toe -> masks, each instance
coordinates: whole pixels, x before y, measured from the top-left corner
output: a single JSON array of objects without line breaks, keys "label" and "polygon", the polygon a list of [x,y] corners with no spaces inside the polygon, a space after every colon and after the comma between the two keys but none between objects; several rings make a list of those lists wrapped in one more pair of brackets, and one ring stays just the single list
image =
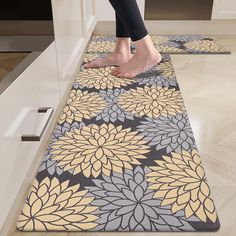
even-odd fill
[{"label": "toe", "polygon": [[114,68],[111,72],[111,74],[115,76],[116,75],[119,73],[120,73],[120,72],[119,68]]},{"label": "toe", "polygon": [[131,78],[129,73],[125,72],[127,73],[120,73],[119,76],[120,78],[127,79]]},{"label": "toe", "polygon": [[98,66],[97,62],[93,61],[92,61],[90,62],[89,62],[84,65],[86,69],[87,68],[96,68]]},{"label": "toe", "polygon": [[125,78],[130,79],[134,77],[135,76],[131,73],[124,73],[123,76]]},{"label": "toe", "polygon": [[116,77],[120,77],[118,75],[120,74],[118,73],[114,73],[116,74],[111,74]]},{"label": "toe", "polygon": [[113,73],[119,70],[120,67],[115,67],[111,69],[112,74]]},{"label": "toe", "polygon": [[118,76],[116,75],[121,74],[121,72],[116,72],[112,75],[114,76]]},{"label": "toe", "polygon": [[121,78],[122,78],[123,73],[120,72],[115,75],[115,76]]},{"label": "toe", "polygon": [[86,68],[89,68],[91,65],[91,63],[89,62],[87,64],[86,62],[83,66]]}]

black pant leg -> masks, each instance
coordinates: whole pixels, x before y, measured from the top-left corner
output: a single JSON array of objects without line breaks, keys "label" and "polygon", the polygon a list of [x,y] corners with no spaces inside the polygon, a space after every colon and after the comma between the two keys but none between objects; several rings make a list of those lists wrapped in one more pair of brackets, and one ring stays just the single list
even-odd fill
[{"label": "black pant leg", "polygon": [[116,14],[118,13],[115,13],[116,21],[116,37],[130,37],[128,32],[123,23],[120,19],[118,15]]},{"label": "black pant leg", "polygon": [[132,41],[136,41],[144,37],[148,34],[148,32],[146,28],[137,4],[136,0],[109,0],[109,1],[115,10],[119,18],[127,30],[130,36]]}]

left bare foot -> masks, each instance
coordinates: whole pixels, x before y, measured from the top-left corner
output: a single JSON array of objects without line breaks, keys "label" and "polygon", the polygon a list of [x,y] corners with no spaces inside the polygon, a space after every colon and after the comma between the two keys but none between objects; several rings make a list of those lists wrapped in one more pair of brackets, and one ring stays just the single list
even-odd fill
[{"label": "left bare foot", "polygon": [[126,63],[118,67],[112,69],[111,74],[114,76],[125,78],[132,78],[141,73],[145,71],[150,67],[160,62],[161,60],[161,56],[154,46],[149,35],[147,35],[142,39],[137,41],[136,48],[136,52],[134,56]]},{"label": "left bare foot", "polygon": [[104,57],[99,57],[96,59],[92,61],[85,64],[84,65],[85,68],[98,68],[112,65],[115,66],[119,66],[123,64],[128,62],[131,59],[132,55],[130,49],[130,38],[128,37],[123,37],[119,38],[118,36],[116,43],[116,46],[113,52],[112,52]]}]

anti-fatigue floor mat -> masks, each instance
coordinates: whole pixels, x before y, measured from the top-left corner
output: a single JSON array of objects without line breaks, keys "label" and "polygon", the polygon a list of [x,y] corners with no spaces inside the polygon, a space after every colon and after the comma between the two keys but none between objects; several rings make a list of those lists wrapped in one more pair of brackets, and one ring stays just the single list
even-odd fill
[{"label": "anti-fatigue floor mat", "polygon": [[[160,53],[171,54],[230,54],[229,50],[225,48],[213,39],[207,36],[201,35],[150,35],[153,41],[155,46]],[[88,52],[95,53],[105,53],[113,51],[114,47],[115,47],[116,39],[115,35],[97,35],[93,37],[88,49]],[[135,47],[133,42],[130,49],[134,52]]]},{"label": "anti-fatigue floor mat", "polygon": [[[193,133],[169,55],[164,55],[160,64],[155,65],[133,79],[123,79],[110,75],[111,66],[97,69],[86,69],[82,66],[77,75],[66,104],[62,111],[39,169],[28,195],[17,223],[18,230],[23,231],[216,231],[220,226],[217,214]],[[100,54],[86,54],[84,62],[89,61]]]}]

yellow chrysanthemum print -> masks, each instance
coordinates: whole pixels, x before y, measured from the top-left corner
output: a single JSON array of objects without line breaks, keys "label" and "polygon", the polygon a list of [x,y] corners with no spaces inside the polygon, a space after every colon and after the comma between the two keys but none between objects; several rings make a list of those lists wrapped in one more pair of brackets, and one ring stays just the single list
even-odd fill
[{"label": "yellow chrysanthemum print", "polygon": [[157,190],[154,197],[158,198],[163,199],[161,205],[163,206],[167,205],[172,204],[171,212],[175,213],[183,209],[184,209],[186,218],[190,217],[194,214],[202,221],[206,222],[207,216],[212,222],[216,222],[217,216],[216,210],[213,202],[210,196],[210,191],[206,179],[204,170],[201,164],[201,160],[198,151],[194,148],[191,153],[183,150],[181,155],[173,152],[171,153],[172,157],[164,156],[163,157],[164,160],[160,160],[154,161],[159,165],[150,167],[152,171],[146,175],[148,183],[149,182],[153,184],[148,188],[152,189]]},{"label": "yellow chrysanthemum print", "polygon": [[159,52],[170,53],[183,53],[185,52],[183,48],[182,50],[181,48],[168,45],[169,46],[159,45],[156,44],[155,47]]},{"label": "yellow chrysanthemum print", "polygon": [[66,121],[67,122],[71,124],[74,120],[80,122],[81,122],[83,118],[89,119],[94,117],[103,110],[106,106],[106,101],[96,93],[94,92],[90,93],[87,91],[83,92],[79,90],[74,90],[73,88],[70,93],[69,98],[65,107],[64,108],[62,113],[59,118],[59,124],[61,124]]},{"label": "yellow chrysanthemum print", "polygon": [[100,53],[107,52],[112,52],[114,50],[116,42],[115,44],[115,42],[107,41],[100,41],[98,42],[94,41],[89,44],[88,51],[86,52],[91,53],[97,53],[102,52]]},{"label": "yellow chrysanthemum print", "polygon": [[216,41],[206,40],[202,40],[200,41],[191,41],[184,44],[184,46],[188,49],[190,49],[199,52],[207,52],[216,53],[224,51],[218,44]]},{"label": "yellow chrysanthemum print", "polygon": [[78,191],[80,187],[80,184],[69,186],[69,181],[59,183],[58,179],[55,177],[51,180],[47,177],[40,182],[35,179],[30,191],[24,207],[17,223],[17,229],[23,231],[50,231],[48,230],[57,231],[81,231],[95,228],[98,224],[94,222],[99,218],[92,214],[98,207],[90,206],[90,204],[95,197],[86,197],[87,190]]},{"label": "yellow chrysanthemum print", "polygon": [[156,67],[159,72],[160,70],[160,74],[169,79],[171,79],[175,78],[175,74],[172,63],[169,61],[165,62],[155,65],[157,66],[154,67]]},{"label": "yellow chrysanthemum print", "polygon": [[138,165],[141,163],[137,160],[146,158],[143,154],[148,153],[150,148],[146,145],[147,141],[143,140],[143,136],[131,131],[131,128],[124,129],[120,126],[116,127],[112,124],[102,124],[100,127],[94,124],[90,126],[84,126],[80,129],[74,129],[73,132],[67,132],[65,137],[60,137],[59,140],[52,144],[52,155],[54,155],[53,160],[59,161],[57,165],[63,167],[64,171],[73,170],[73,174],[77,174],[81,172],[87,177],[93,176],[96,177],[101,173],[107,176],[110,176],[111,171],[122,173],[122,168],[132,169],[132,165]]},{"label": "yellow chrysanthemum print", "polygon": [[184,106],[181,95],[180,91],[176,91],[175,89],[169,89],[168,87],[154,86],[150,87],[146,86],[143,88],[139,87],[136,89],[132,89],[120,95],[117,100],[119,105],[126,111],[130,112],[135,115],[142,116],[146,115],[151,118],[156,118],[162,115],[166,117],[169,115],[175,115],[184,111]]},{"label": "yellow chrysanthemum print", "polygon": [[159,35],[151,35],[151,38],[154,44],[158,44],[167,43],[169,41],[168,37],[163,36]]},{"label": "yellow chrysanthemum print", "polygon": [[76,82],[88,88],[105,89],[110,88],[108,89],[119,88],[122,86],[127,86],[128,84],[132,84],[132,80],[128,79],[121,78],[111,75],[111,70],[114,66],[106,66],[108,67],[96,68],[92,68],[83,70],[78,73],[76,78]]}]

